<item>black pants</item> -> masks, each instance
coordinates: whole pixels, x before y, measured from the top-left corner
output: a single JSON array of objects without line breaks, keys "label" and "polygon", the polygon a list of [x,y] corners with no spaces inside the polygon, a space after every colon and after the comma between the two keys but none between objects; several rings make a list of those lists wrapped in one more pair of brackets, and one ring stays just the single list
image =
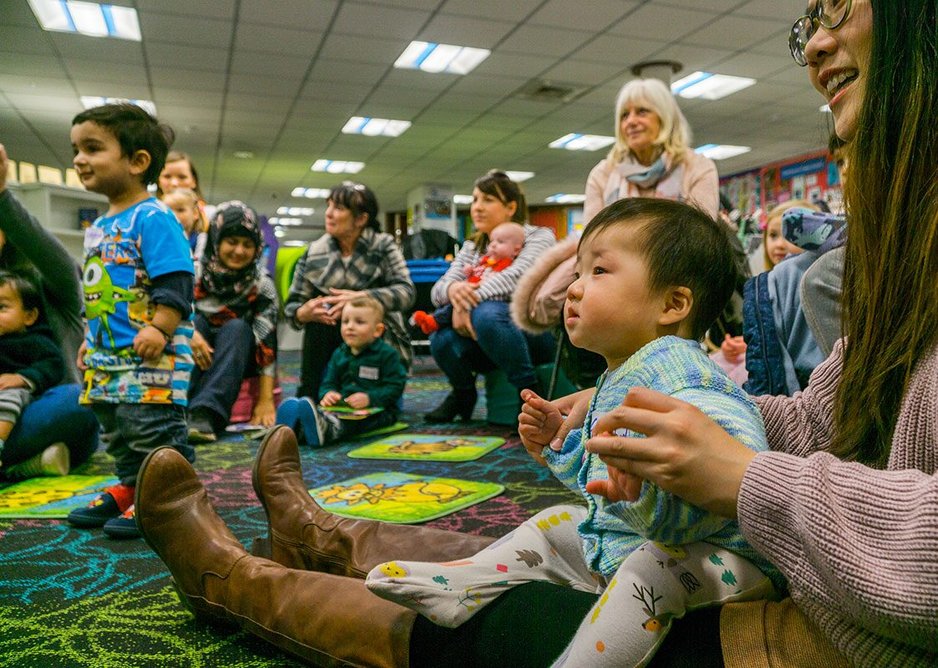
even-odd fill
[{"label": "black pants", "polygon": [[303,334],[301,375],[297,393],[297,397],[310,397],[318,401],[320,386],[325,369],[333,353],[342,343],[339,325],[326,325],[312,322],[305,325]]}]

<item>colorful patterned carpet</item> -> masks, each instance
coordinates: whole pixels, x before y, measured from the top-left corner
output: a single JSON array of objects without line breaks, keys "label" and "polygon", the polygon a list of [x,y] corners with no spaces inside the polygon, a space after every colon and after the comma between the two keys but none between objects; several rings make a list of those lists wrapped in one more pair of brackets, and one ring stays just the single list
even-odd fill
[{"label": "colorful patterned carpet", "polygon": [[[0,666],[51,667],[225,666],[229,668],[299,665],[272,647],[242,631],[216,628],[196,621],[179,604],[164,566],[141,540],[120,541],[106,538],[99,530],[79,530],[54,520],[1,520],[0,525]],[[310,488],[391,467],[404,472],[498,482],[506,488],[503,494],[428,524],[440,528],[498,537],[534,513],[551,505],[576,500],[545,469],[533,463],[510,428],[488,426],[484,421],[484,401],[481,397],[472,422],[426,428],[419,417],[443,399],[447,384],[429,357],[418,357],[407,388],[401,420],[410,424],[409,432],[501,436],[507,443],[476,461],[453,463],[351,459],[345,455],[362,441],[302,452],[305,479]],[[266,532],[265,516],[251,488],[251,466],[258,442],[231,435],[218,443],[199,447],[195,466],[221,516],[245,546]],[[281,368],[284,396],[292,396],[297,381],[298,353],[285,353]],[[112,461],[101,451],[76,474],[113,473]]]}]

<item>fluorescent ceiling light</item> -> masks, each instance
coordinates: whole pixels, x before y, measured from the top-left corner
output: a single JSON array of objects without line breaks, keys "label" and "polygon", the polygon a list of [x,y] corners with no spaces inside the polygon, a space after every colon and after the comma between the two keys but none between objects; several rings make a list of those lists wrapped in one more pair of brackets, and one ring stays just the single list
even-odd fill
[{"label": "fluorescent ceiling light", "polygon": [[84,108],[88,109],[108,104],[118,104],[127,103],[136,105],[148,112],[152,116],[157,117],[155,104],[151,101],[147,100],[97,96],[81,96],[81,102]]},{"label": "fluorescent ceiling light", "polygon": [[574,133],[570,133],[550,143],[548,147],[572,150],[577,150],[594,151],[615,143],[615,137]]},{"label": "fluorescent ceiling light", "polygon": [[360,134],[368,136],[387,136],[396,137],[400,135],[411,126],[411,122],[407,121],[368,117],[362,117],[354,116],[350,118],[342,129],[342,132],[346,134]]},{"label": "fluorescent ceiling light", "polygon": [[756,84],[756,79],[697,71],[672,83],[671,88],[672,93],[688,99],[700,98],[710,100],[717,100]]},{"label": "fluorescent ceiling light", "polygon": [[318,159],[311,167],[312,171],[332,173],[358,173],[364,168],[365,164],[361,162],[344,161],[324,159]]},{"label": "fluorescent ceiling light", "polygon": [[314,208],[305,207],[296,207],[282,206],[277,209],[277,214],[283,216],[312,216],[315,212]]},{"label": "fluorescent ceiling light", "polygon": [[513,181],[517,183],[523,182],[532,178],[535,176],[535,172],[521,171],[505,171],[506,175]]},{"label": "fluorescent ceiling light", "polygon": [[720,160],[725,159],[746,153],[751,151],[751,147],[744,146],[726,145],[707,144],[696,148],[695,153],[702,155],[713,160]]},{"label": "fluorescent ceiling light", "polygon": [[412,41],[394,63],[394,68],[411,69],[418,69],[433,73],[443,72],[464,75],[470,72],[491,54],[490,50],[462,46],[419,41]]},{"label": "fluorescent ceiling light", "polygon": [[580,203],[584,202],[586,197],[585,194],[573,194],[557,193],[546,198],[545,201],[552,203]]},{"label": "fluorescent ceiling light", "polygon": [[291,192],[291,196],[296,197],[301,197],[311,199],[327,199],[330,193],[330,189],[297,187]]},{"label": "fluorescent ceiling light", "polygon": [[460,195],[458,194],[453,196],[452,200],[454,204],[459,205],[464,205],[471,204],[473,200],[472,195]]},{"label": "fluorescent ceiling light", "polygon": [[273,217],[268,220],[268,224],[275,226],[299,226],[303,224],[302,218],[290,217]]},{"label": "fluorescent ceiling light", "polygon": [[96,37],[110,37],[138,41],[142,40],[137,13],[133,8],[73,0],[29,0],[30,7],[44,29],[48,31],[70,32]]}]

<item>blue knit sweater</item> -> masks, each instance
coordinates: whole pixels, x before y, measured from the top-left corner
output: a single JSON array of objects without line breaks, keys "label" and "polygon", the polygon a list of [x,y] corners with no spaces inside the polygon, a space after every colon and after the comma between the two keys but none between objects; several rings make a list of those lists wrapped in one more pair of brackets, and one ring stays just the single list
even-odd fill
[{"label": "blue knit sweater", "polygon": [[[639,498],[634,502],[611,502],[600,496],[587,493],[585,488],[588,481],[608,478],[606,466],[597,456],[586,453],[585,444],[596,421],[603,415],[618,406],[632,387],[647,387],[692,404],[702,411],[748,448],[760,453],[768,449],[761,415],[748,396],[692,341],[673,336],[664,336],[644,346],[619,367],[604,373],[599,380],[583,428],[571,431],[559,453],[545,447],[544,455],[552,471],[563,484],[582,495],[587,503],[588,515],[578,528],[583,541],[584,556],[590,568],[608,578],[614,574],[624,558],[648,540],[674,545],[705,541],[746,557],[770,577],[778,589],[785,586],[779,573],[743,539],[736,521],[718,516],[692,505],[648,482],[643,483]],[[618,434],[633,437],[642,435],[621,429]]]}]

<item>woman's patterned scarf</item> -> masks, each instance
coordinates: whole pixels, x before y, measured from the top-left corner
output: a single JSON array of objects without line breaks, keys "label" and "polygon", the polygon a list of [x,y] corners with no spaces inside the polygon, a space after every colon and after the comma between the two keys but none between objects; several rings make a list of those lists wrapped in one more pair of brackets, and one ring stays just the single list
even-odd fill
[{"label": "woman's patterned scarf", "polygon": [[[276,347],[276,321],[270,317],[271,306],[276,304],[276,293],[269,288],[270,282],[260,264],[264,248],[263,239],[255,212],[240,201],[231,201],[219,205],[211,223],[208,241],[201,261],[202,267],[201,277],[195,287],[196,310],[207,319],[213,327],[217,327],[234,318],[242,318],[251,324],[257,345],[256,362],[260,368],[273,363]],[[256,249],[253,261],[243,268],[235,270],[223,265],[219,255],[220,241],[229,236],[243,236],[255,241]]]}]

